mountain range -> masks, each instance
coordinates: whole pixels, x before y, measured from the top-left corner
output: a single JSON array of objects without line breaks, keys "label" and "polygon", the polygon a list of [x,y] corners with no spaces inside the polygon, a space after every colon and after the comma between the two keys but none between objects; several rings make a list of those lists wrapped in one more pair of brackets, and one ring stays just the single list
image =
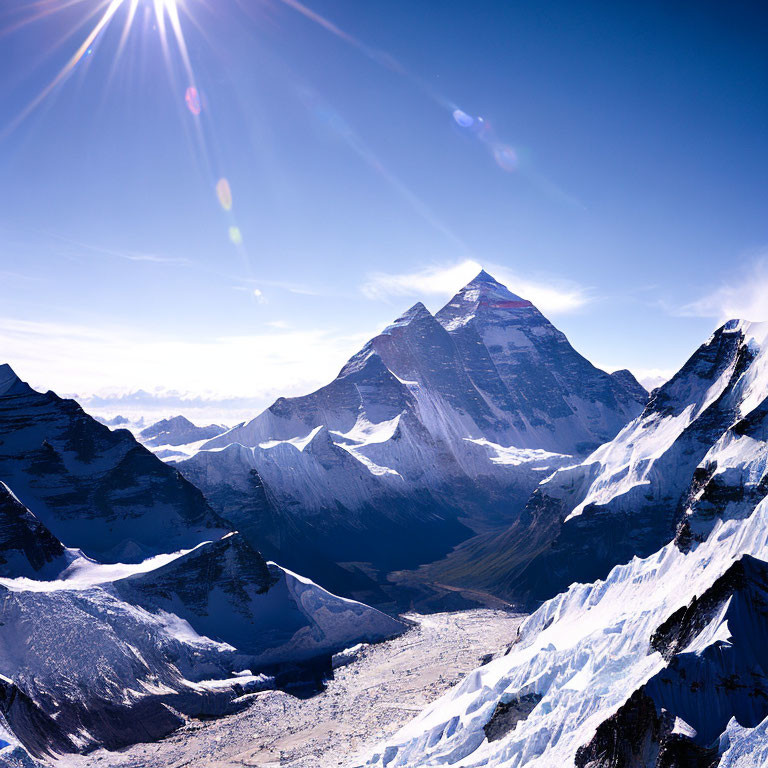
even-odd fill
[{"label": "mountain range", "polygon": [[[531,303],[514,294],[483,271],[434,315],[418,302],[352,357],[332,382],[307,396],[280,399],[258,416],[200,445],[191,457],[173,463],[185,477],[201,489],[219,514],[228,518],[271,557],[298,568],[340,592],[382,605],[393,599],[388,573],[439,560],[464,540],[512,525],[537,483],[555,469],[579,460],[616,434],[643,409],[648,395],[627,370],[610,375],[589,363]],[[407,589],[394,600],[413,597]]]},{"label": "mountain range", "polygon": [[362,604],[337,597],[307,579],[266,560],[229,523],[214,512],[199,490],[120,428],[114,431],[95,421],[73,401],[34,391],[6,365],[0,367],[0,602],[0,745],[2,765],[33,765],[35,761],[103,746],[114,749],[167,735],[192,717],[219,716],[244,706],[251,692],[329,673],[333,654],[361,642],[374,642],[403,633],[407,624]]},{"label": "mountain range", "polygon": [[478,669],[370,756],[365,765],[416,768],[460,761],[465,768],[572,765],[581,768],[715,768],[753,768],[768,762],[768,498],[768,420],[768,325],[732,320],[717,330],[666,385],[655,391],[642,414],[580,464],[556,471],[539,486],[526,507],[526,529],[532,537],[539,525],[547,529],[548,546],[529,545],[539,551],[521,568],[514,538],[509,533],[474,554],[478,583],[501,578],[508,594],[549,598],[526,620],[508,654]]},{"label": "mountain range", "polygon": [[[434,315],[418,303],[362,348],[328,385],[304,397],[281,399],[255,418],[226,431],[174,418],[144,430],[138,442],[128,430],[100,425],[75,402],[32,390],[5,365],[0,370],[0,761],[27,768],[100,746],[113,749],[166,736],[191,718],[222,716],[255,703],[254,694],[265,688],[319,680],[332,673],[332,655],[360,642],[377,642],[407,631],[407,621],[396,616],[408,601],[443,610],[448,605],[438,587],[498,599],[531,611],[505,653],[485,663],[357,763],[368,768],[415,768],[457,764],[467,768],[754,768],[768,762],[768,324],[731,320],[715,331],[669,381],[648,395],[627,371],[608,374],[592,366],[537,309],[483,272]],[[328,586],[390,612],[325,591]]]}]

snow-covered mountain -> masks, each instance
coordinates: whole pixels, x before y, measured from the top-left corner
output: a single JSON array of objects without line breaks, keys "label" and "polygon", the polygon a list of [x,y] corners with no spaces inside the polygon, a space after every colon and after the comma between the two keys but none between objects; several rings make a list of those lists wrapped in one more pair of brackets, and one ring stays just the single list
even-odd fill
[{"label": "snow-covered mountain", "polygon": [[[77,552],[67,551],[3,485],[4,503],[0,505],[3,575],[0,579],[0,740],[0,765],[5,765],[3,747],[18,742],[17,754],[40,759],[101,746],[112,749],[165,736],[191,717],[216,716],[235,711],[248,701],[247,693],[274,685],[284,667],[319,663],[326,672],[332,654],[361,642],[375,642],[402,633],[406,625],[367,606],[332,595],[310,581],[263,560],[236,532],[181,552],[162,554],[137,564],[99,564]],[[54,562],[63,569],[54,574]]]},{"label": "snow-covered mountain", "polygon": [[124,428],[133,431],[140,431],[145,428],[146,424],[143,416],[135,419],[126,417],[119,414],[112,417],[93,415],[98,422],[112,428]]},{"label": "snow-covered mountain", "polygon": [[192,458],[176,463],[182,473],[204,491],[218,512],[233,520],[246,537],[258,535],[267,552],[288,561],[297,555],[311,574],[335,579],[335,587],[348,590],[347,575],[332,574],[330,562],[369,561],[385,571],[434,560],[471,535],[510,522],[541,478],[612,437],[645,406],[645,392],[628,373],[612,376],[592,366],[537,309],[482,272],[434,316],[418,303],[355,354],[331,383],[307,396],[278,400],[256,418],[205,443]]},{"label": "snow-covered mountain", "polygon": [[205,426],[198,426],[182,415],[178,415],[173,417],[161,420],[141,430],[137,437],[145,446],[153,448],[164,446],[180,446],[204,440],[209,440],[227,431],[226,427],[219,425],[212,424]]},{"label": "snow-covered mountain", "polygon": [[[765,489],[758,483],[766,459],[763,399],[768,392],[765,368],[768,325],[731,321],[718,329],[671,380],[655,391],[642,414],[577,466],[561,469],[542,483],[532,496],[521,518],[506,531],[473,540],[430,569],[430,577],[451,583],[457,580],[510,597],[544,599],[564,590],[574,581],[586,582],[605,577],[612,567],[637,555],[648,556],[676,536],[681,547],[704,538],[713,525],[713,514],[726,503],[730,487],[738,487],[737,502],[761,499]],[[749,466],[741,466],[745,456],[749,457]]]},{"label": "snow-covered mountain", "polygon": [[158,553],[184,549],[222,535],[231,529],[211,508],[199,490],[137,442],[127,430],[111,430],[86,414],[75,401],[63,399],[52,392],[38,393],[19,379],[8,365],[0,365],[0,477],[47,528],[65,545],[79,548],[96,559],[128,562],[141,560]]},{"label": "snow-covered mountain", "polygon": [[[768,469],[766,442],[768,423],[768,325],[731,321],[716,332],[666,386],[658,390],[643,415],[577,468],[562,470],[543,484],[539,499],[546,493],[569,519],[562,531],[592,514],[591,541],[571,533],[542,556],[538,584],[557,559],[570,559],[572,573],[591,566],[591,558],[605,568],[609,548],[649,547],[656,536],[656,549],[611,568],[599,582],[576,584],[545,603],[526,620],[508,654],[482,666],[362,762],[369,766],[396,768],[460,763],[465,768],[530,768],[574,765],[578,768],[684,768],[754,768],[768,763]],[[617,516],[626,520],[618,529],[612,521]]]},{"label": "snow-covered mountain", "polygon": [[295,676],[307,665],[329,672],[331,654],[362,642],[374,642],[403,632],[406,625],[363,604],[335,596],[309,580],[269,562],[210,507],[201,492],[122,429],[112,431],[85,414],[76,402],[33,390],[4,365],[0,369],[0,741],[0,765],[33,765],[52,756],[103,746],[115,748],[164,736],[191,717],[222,715],[246,704],[249,692],[280,682],[287,666]]}]

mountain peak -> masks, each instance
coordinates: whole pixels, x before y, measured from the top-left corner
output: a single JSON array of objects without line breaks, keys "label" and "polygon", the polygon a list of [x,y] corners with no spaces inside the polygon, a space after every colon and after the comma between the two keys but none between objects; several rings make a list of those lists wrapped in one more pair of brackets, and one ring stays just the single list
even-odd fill
[{"label": "mountain peak", "polygon": [[422,302],[417,302],[399,317],[385,329],[384,333],[388,333],[391,329],[408,325],[413,322],[420,319],[433,317],[431,313]]},{"label": "mountain peak", "polygon": [[454,297],[453,301],[463,298],[470,301],[475,301],[484,299],[488,300],[518,302],[521,306],[533,306],[519,295],[513,293],[504,285],[484,270],[481,270],[475,278],[471,281]]},{"label": "mountain peak", "polygon": [[447,330],[451,331],[466,324],[479,314],[484,315],[486,310],[507,312],[512,310],[519,311],[536,311],[532,303],[513,293],[483,269],[479,274],[456,294],[435,316],[438,320]]},{"label": "mountain peak", "polygon": [[468,285],[476,285],[487,284],[504,287],[504,286],[484,269],[482,269]]},{"label": "mountain peak", "polygon": [[23,394],[30,391],[30,387],[19,378],[9,364],[0,364],[0,396],[19,394]]}]

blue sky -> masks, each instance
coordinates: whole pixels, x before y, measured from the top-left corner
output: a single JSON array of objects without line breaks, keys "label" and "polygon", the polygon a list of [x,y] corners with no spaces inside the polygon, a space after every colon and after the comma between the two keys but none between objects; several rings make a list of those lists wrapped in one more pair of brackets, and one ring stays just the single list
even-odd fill
[{"label": "blue sky", "polygon": [[[419,298],[435,310],[483,265],[516,292],[533,300],[592,362],[610,369],[628,367],[644,378],[673,372],[725,316],[768,319],[768,50],[768,12],[763,3],[391,0],[179,0],[178,11],[192,71],[187,69],[171,28],[172,0],[159,0],[168,40],[167,62],[153,2],[141,0],[118,56],[132,0],[123,1],[82,58],[36,107],[29,111],[110,6],[100,0],[47,3],[57,11],[32,19],[38,5],[24,0],[5,0],[0,15],[0,355],[35,385],[102,399],[146,389],[161,409],[176,410],[179,395],[212,401],[212,408],[254,410],[278,395],[304,392],[332,377],[361,343]],[[215,190],[221,177],[230,183],[232,210],[223,210]],[[185,104],[185,90],[195,83],[202,108],[198,117]]]}]

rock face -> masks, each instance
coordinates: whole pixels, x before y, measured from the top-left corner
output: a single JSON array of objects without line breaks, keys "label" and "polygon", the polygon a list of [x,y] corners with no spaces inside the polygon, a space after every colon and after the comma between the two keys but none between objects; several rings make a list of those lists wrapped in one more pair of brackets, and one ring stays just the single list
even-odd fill
[{"label": "rock face", "polygon": [[[366,765],[417,768],[460,760],[464,768],[549,768],[554,765],[575,765],[585,768],[630,766],[634,768],[736,766],[762,765],[748,760],[762,753],[768,718],[768,564],[768,500],[764,500],[745,518],[718,522],[708,539],[684,554],[672,542],[650,557],[615,567],[604,582],[577,585],[547,602],[527,620],[509,654],[481,667],[375,752]],[[539,703],[500,738],[491,741],[486,733],[501,702],[520,701],[533,693],[540,697]]]},{"label": "rock face", "polygon": [[573,349],[564,335],[551,324],[531,303],[511,293],[486,273],[482,273],[463,289],[437,313],[436,318],[454,340],[472,382],[502,412],[494,434],[505,439],[505,443],[521,447],[534,447],[566,453],[583,453],[612,438],[642,407],[621,382],[595,367]]},{"label": "rock face", "polygon": [[610,374],[612,378],[616,381],[632,396],[643,406],[647,403],[649,395],[648,391],[641,385],[630,371],[626,369],[621,369]]},{"label": "rock face", "polygon": [[209,440],[225,432],[228,428],[218,425],[211,425],[200,427],[196,425],[183,416],[179,415],[171,418],[161,420],[140,431],[138,438],[143,444],[149,447],[157,447],[166,445],[173,446],[179,446],[203,440]]},{"label": "rock face", "polygon": [[416,304],[348,361],[334,381],[308,396],[278,400],[255,419],[209,441],[193,457],[177,464],[182,473],[204,491],[219,512],[232,520],[247,537],[261,536],[260,547],[289,566],[293,561],[336,588],[351,592],[349,571],[338,571],[338,563],[365,561],[386,572],[435,560],[472,534],[498,528],[514,519],[535,485],[550,472],[609,439],[643,409],[636,392],[629,391],[627,381],[598,370],[572,348],[567,339],[534,308],[483,272],[434,316],[421,304]]},{"label": "rock face", "polygon": [[[592,540],[568,534],[553,545],[530,543],[539,553],[509,585],[532,584],[550,568],[562,577],[599,564],[605,580],[576,584],[545,602],[527,619],[508,655],[482,666],[369,757],[368,767],[411,768],[457,762],[466,768],[540,768],[574,764],[581,768],[714,768],[749,768],[765,763],[768,710],[768,510],[764,429],[768,326],[732,321],[716,332],[666,386],[656,390],[643,415],[581,465],[559,471],[538,489],[527,511],[545,521],[556,502],[555,520],[567,518],[561,536],[593,511]],[[510,703],[525,701],[536,694],[539,703],[498,737],[495,727]],[[622,514],[628,525],[619,534],[611,519]],[[661,544],[640,558],[635,552],[654,545],[649,529]],[[606,565],[624,553],[626,563]],[[663,521],[654,529],[654,513]]]},{"label": "rock face", "polygon": [[32,578],[37,577],[53,576],[64,570],[74,558],[40,521],[18,500],[4,483],[0,482],[0,576],[9,577],[24,576]]},{"label": "rock face", "polygon": [[[768,377],[765,372],[768,349],[768,325],[731,321],[716,331],[667,384],[655,390],[642,414],[578,465],[559,470],[536,489],[522,515],[509,530],[469,543],[433,569],[432,576],[451,583],[466,572],[470,561],[480,582],[468,582],[518,599],[543,600],[568,587],[574,581],[586,582],[605,577],[612,567],[637,555],[644,558],[675,537],[681,549],[705,538],[716,521],[752,509],[768,489],[765,478],[768,461]],[[521,554],[518,542],[524,538],[530,542]]]},{"label": "rock face", "polygon": [[38,393],[17,378],[8,365],[0,367],[0,475],[18,497],[59,540],[99,560],[135,562],[157,553],[183,549],[224,534],[229,528],[210,507],[200,492],[179,474],[145,449],[125,430],[112,431],[85,413],[76,402],[60,398],[52,392]]},{"label": "rock face", "polygon": [[577,751],[576,762],[578,768],[600,768],[619,765],[691,766],[695,768],[712,768],[720,763],[719,740],[733,717],[742,727],[755,728],[768,716],[768,654],[765,643],[768,632],[768,564],[744,554],[702,594],[667,618],[651,636],[650,647],[664,657],[668,664],[630,697],[626,704],[599,726],[591,742]]},{"label": "rock face", "polygon": [[41,758],[77,752],[74,741],[67,736],[54,720],[39,707],[10,680],[0,675],[0,717],[6,726],[24,745],[27,752],[37,758]]}]

